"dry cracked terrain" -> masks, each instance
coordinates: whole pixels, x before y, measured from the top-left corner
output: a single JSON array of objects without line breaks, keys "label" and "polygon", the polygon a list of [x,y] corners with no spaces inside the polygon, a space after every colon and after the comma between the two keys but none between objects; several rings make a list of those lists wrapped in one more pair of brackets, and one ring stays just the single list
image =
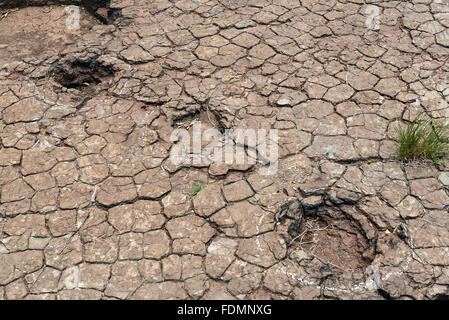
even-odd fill
[{"label": "dry cracked terrain", "polygon": [[[396,122],[410,120],[423,111],[433,118],[449,118],[448,102],[449,90],[449,1],[443,0],[382,1],[344,0],[200,0],[2,1],[0,9],[0,299],[447,299],[449,295],[449,161],[436,166],[425,162],[400,163],[392,139]],[[279,166],[275,175],[261,175],[258,169],[264,164],[238,163],[221,164],[204,159],[193,165],[174,164],[169,158],[175,142],[169,137],[175,128],[191,129],[200,120],[204,129],[278,129]],[[65,27],[69,14],[64,5],[81,5],[79,30]],[[260,145],[233,143],[249,155]],[[367,27],[367,21],[376,24],[372,4],[380,10],[378,27]],[[195,196],[190,193],[197,184],[206,186]],[[92,8],[87,2],[101,2],[101,8]]]}]

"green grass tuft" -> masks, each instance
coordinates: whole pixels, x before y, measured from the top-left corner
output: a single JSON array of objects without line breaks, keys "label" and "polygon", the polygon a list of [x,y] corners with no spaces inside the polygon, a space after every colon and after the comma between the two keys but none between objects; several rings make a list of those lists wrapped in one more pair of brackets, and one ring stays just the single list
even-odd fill
[{"label": "green grass tuft", "polygon": [[194,187],[193,188],[190,193],[190,196],[196,196],[201,190],[205,188],[205,185],[199,184]]},{"label": "green grass tuft", "polygon": [[418,159],[430,159],[436,164],[440,164],[442,160],[448,156],[449,148],[449,125],[439,120],[426,119],[423,115],[419,115],[416,119],[405,127],[401,126],[400,124],[396,127],[397,137],[394,141],[398,144],[398,158],[402,161],[410,161]]}]

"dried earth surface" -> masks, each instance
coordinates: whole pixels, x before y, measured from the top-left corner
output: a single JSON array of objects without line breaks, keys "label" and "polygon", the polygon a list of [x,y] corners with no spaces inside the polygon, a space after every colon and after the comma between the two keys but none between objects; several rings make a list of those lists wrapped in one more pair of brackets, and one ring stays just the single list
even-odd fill
[{"label": "dried earth surface", "polygon": [[[433,118],[448,118],[449,3],[445,0],[379,1],[343,0],[109,0],[94,8],[86,1],[13,1],[0,1],[0,299],[447,299],[449,295],[449,161],[436,165],[421,162],[399,163],[393,141],[397,121],[408,121],[423,111]],[[174,129],[192,130],[199,120],[206,129],[277,129],[279,158],[275,175],[262,175],[260,163],[235,163],[219,164],[192,150],[193,164],[174,164],[169,155],[177,143],[170,138]],[[65,25],[70,14],[65,5],[81,5],[79,30],[71,30]],[[233,148],[241,149],[248,160],[261,146],[230,140]],[[379,28],[368,28],[372,5],[379,7]],[[197,184],[205,186],[197,195],[191,193]]]}]

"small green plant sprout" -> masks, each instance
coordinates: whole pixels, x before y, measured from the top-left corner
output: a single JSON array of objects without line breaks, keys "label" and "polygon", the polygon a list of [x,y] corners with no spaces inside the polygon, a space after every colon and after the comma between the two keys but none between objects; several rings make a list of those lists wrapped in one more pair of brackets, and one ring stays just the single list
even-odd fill
[{"label": "small green plant sprout", "polygon": [[442,160],[448,156],[449,150],[449,125],[441,120],[430,119],[421,114],[405,127],[398,122],[396,129],[397,137],[393,140],[397,143],[398,151],[398,159],[405,162],[420,159],[430,159],[436,164],[440,164]]},{"label": "small green plant sprout", "polygon": [[198,184],[194,187],[193,187],[190,193],[190,196],[196,196],[201,190],[205,188],[205,185],[199,184]]},{"label": "small green plant sprout", "polygon": [[54,79],[52,80],[56,79],[56,75],[53,71],[52,73],[48,73],[44,75],[40,75],[35,77],[35,79],[46,79],[44,80]]}]

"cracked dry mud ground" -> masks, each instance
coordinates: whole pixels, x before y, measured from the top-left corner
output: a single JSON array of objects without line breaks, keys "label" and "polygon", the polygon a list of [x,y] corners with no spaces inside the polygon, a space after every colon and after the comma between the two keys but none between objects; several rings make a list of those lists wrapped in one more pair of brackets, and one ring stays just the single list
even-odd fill
[{"label": "cracked dry mud ground", "polygon": [[[449,297],[449,164],[401,163],[395,159],[395,147],[392,141],[396,119],[409,120],[422,111],[435,118],[448,118],[449,5],[445,1],[279,0],[110,0],[110,7],[120,14],[112,24],[102,24],[82,10],[80,30],[66,30],[64,7],[52,0],[52,6],[1,10],[0,15],[0,210],[0,299],[398,299],[444,299]],[[204,127],[279,129],[279,162],[277,175],[261,176],[254,165],[202,163],[194,166],[173,165],[168,156],[173,145],[169,137],[174,128],[189,127],[194,119],[203,120]],[[377,5],[381,10],[379,31],[365,26],[367,4]],[[290,227],[301,207],[306,208],[299,230]],[[188,194],[197,183],[207,186],[194,197]],[[23,24],[23,31],[14,28]]]}]

